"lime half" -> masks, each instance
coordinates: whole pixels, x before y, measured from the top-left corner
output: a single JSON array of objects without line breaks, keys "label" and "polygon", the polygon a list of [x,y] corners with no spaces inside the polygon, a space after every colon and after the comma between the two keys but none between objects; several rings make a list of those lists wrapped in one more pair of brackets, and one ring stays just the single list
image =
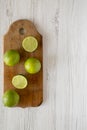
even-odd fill
[{"label": "lime half", "polygon": [[32,52],[36,50],[38,46],[38,42],[37,39],[32,36],[31,36],[24,38],[24,40],[22,42],[22,47],[23,47],[25,51],[30,52]]},{"label": "lime half", "polygon": [[12,83],[14,87],[20,89],[24,89],[27,85],[28,83],[26,77],[25,77],[21,75],[17,75],[12,78]]}]

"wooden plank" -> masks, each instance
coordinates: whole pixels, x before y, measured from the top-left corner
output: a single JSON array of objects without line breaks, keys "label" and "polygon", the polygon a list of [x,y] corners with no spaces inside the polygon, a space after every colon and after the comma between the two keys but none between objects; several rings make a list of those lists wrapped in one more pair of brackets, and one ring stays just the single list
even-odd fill
[{"label": "wooden plank", "polygon": [[[4,37],[4,53],[8,50],[12,49],[17,50],[20,54],[20,58],[21,56],[20,62],[16,65],[12,67],[6,66],[4,63],[4,92],[8,90],[8,89],[12,89],[17,91],[20,96],[20,101],[18,105],[20,107],[26,107],[31,106],[35,107],[40,105],[42,103],[43,97],[43,50],[42,41],[42,37],[38,32],[35,27],[33,23],[28,20],[19,20],[15,22],[10,26],[9,30]],[[34,57],[40,60],[42,65],[40,72],[37,73],[32,75],[26,72],[24,68],[24,63],[27,58],[29,58],[30,57]],[[22,47],[22,45],[21,45],[24,38],[28,36],[34,36],[38,41],[38,46],[37,50],[31,53],[26,52]],[[11,81],[13,76],[17,75],[18,74],[22,74],[27,78],[29,83],[27,87],[26,88],[21,90],[19,89],[14,88]]]}]

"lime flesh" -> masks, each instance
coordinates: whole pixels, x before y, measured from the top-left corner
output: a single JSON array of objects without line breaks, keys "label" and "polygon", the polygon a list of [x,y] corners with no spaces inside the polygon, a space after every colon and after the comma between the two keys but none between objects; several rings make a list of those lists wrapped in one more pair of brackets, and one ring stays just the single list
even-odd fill
[{"label": "lime flesh", "polygon": [[24,65],[25,67],[25,69],[28,73],[33,74],[34,74],[39,72],[41,68],[41,64],[39,60],[35,58],[30,58],[26,60]]},{"label": "lime flesh", "polygon": [[24,49],[24,50],[28,52],[32,52],[36,50],[38,46],[38,42],[37,39],[32,36],[29,36],[25,38],[24,39],[22,42],[22,46]]},{"label": "lime flesh", "polygon": [[16,106],[19,102],[20,97],[19,96],[16,91],[12,90],[9,90],[5,92],[2,99],[3,99],[3,102],[4,106],[11,107]]},{"label": "lime flesh", "polygon": [[17,75],[12,78],[12,83],[14,87],[20,89],[24,89],[27,85],[28,83],[26,78],[22,75]]},{"label": "lime flesh", "polygon": [[19,53],[15,50],[9,50],[5,52],[4,56],[4,60],[5,64],[9,66],[13,66],[17,64],[19,62],[20,58],[20,57]]}]

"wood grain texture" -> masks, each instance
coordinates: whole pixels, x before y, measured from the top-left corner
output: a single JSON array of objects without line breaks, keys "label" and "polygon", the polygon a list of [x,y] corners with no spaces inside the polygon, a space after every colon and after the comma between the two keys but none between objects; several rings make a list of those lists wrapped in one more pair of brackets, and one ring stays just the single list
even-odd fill
[{"label": "wood grain texture", "polygon": [[46,0],[9,0],[3,1],[5,0],[0,0],[0,52],[2,52],[3,36],[11,23],[16,20],[25,18],[33,21],[38,30],[43,36],[43,51],[44,55],[43,57],[44,65],[43,63],[44,79],[44,83],[43,81],[44,87],[43,86],[44,94],[44,102],[40,107],[36,108],[27,108],[23,109],[19,108],[9,109],[3,107],[1,100],[3,88],[3,79],[2,77],[3,73],[3,69],[2,55],[0,55],[0,84],[0,123],[0,130],[58,130],[87,130],[87,28],[87,1],[85,0]]},{"label": "wood grain texture", "polygon": [[[43,99],[43,52],[42,37],[36,29],[34,25],[31,21],[27,20],[18,20],[16,21],[10,25],[8,32],[5,34],[4,39],[4,53],[9,50],[17,50],[20,55],[20,62],[14,66],[10,67],[5,64],[4,65],[4,92],[10,89],[15,90],[20,96],[20,100],[18,106],[19,107],[27,107],[31,106],[34,107],[38,106],[42,103]],[[33,57],[39,59],[41,63],[41,70],[36,74],[30,75],[32,74],[27,73],[24,68],[24,64],[27,59],[31,57]],[[27,36],[32,36],[36,38],[38,42],[38,46],[37,48],[34,52],[30,53],[26,52],[22,47],[22,42],[24,38],[29,37]],[[28,82],[28,84],[26,88],[21,90],[20,89],[16,89],[12,84],[12,79],[15,75],[19,75],[17,74],[21,74],[23,75],[27,78]]]}]

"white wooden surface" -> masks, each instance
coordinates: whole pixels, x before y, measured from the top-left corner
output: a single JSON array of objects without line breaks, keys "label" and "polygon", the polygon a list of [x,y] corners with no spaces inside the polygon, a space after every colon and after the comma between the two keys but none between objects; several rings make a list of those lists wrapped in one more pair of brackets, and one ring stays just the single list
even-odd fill
[{"label": "white wooden surface", "polygon": [[[0,130],[87,130],[87,1],[85,0],[0,0]],[[43,35],[44,57],[44,102],[40,107],[36,108],[24,108],[26,109],[18,108],[7,108],[3,107],[2,103],[3,79],[3,63],[2,59],[3,45],[3,36],[7,31],[10,24],[14,21],[20,19],[24,18],[29,19],[33,21],[37,28],[39,32]]]}]

